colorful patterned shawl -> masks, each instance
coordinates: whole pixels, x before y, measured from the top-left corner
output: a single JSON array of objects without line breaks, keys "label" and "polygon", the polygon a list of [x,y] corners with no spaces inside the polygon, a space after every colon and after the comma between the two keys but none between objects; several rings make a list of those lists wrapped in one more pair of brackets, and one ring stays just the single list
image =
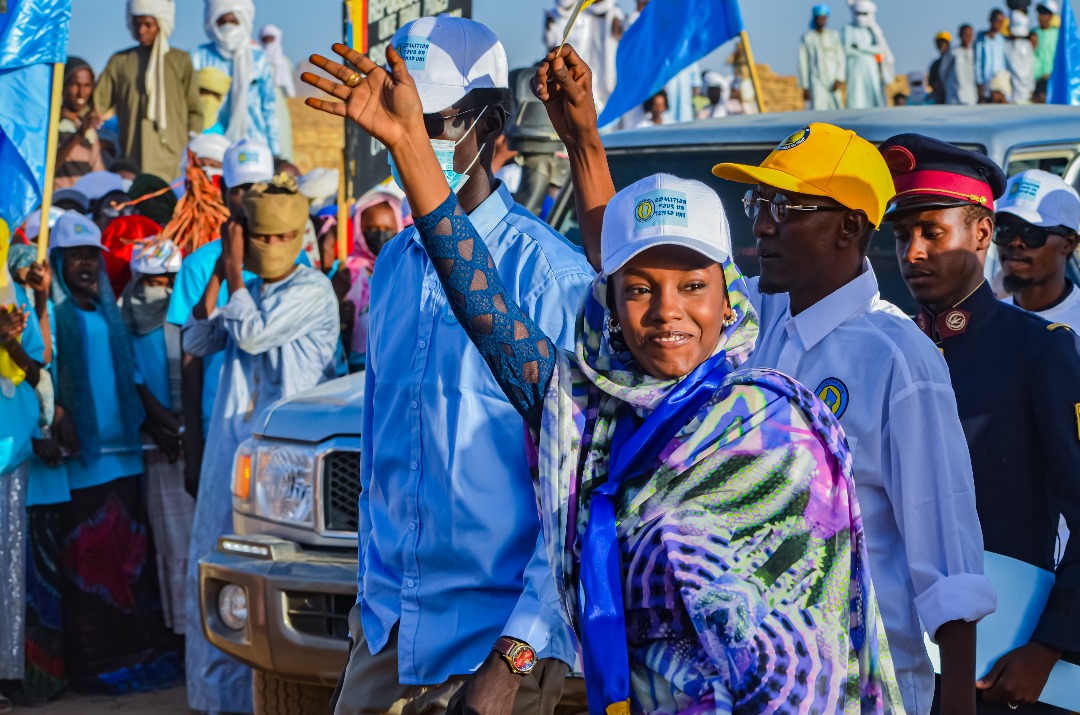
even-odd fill
[{"label": "colorful patterned shawl", "polygon": [[[627,483],[615,503],[630,663],[631,711],[654,713],[903,713],[866,564],[867,554],[851,473],[851,459],[841,429],[831,412],[800,384],[771,370],[734,371],[706,407],[669,443],[648,477]],[[571,625],[580,633],[579,564],[591,493],[607,479],[611,443],[619,409],[626,403],[645,418],[678,381],[660,381],[634,370],[629,354],[612,355],[606,346],[606,278],[600,275],[584,302],[577,324],[576,355],[561,352],[546,397],[538,445],[539,495],[549,558]],[[724,267],[737,324],[725,330],[716,351],[725,350],[734,368],[742,364],[752,349],[759,329],[740,272],[730,261]]]}]

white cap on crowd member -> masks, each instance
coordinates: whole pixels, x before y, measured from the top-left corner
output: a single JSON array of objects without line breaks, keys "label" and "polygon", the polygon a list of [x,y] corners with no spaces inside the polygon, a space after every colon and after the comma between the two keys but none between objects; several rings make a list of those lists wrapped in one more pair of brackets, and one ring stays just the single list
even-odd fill
[{"label": "white cap on crowd member", "polygon": [[997,214],[1010,214],[1038,227],[1047,228],[1062,226],[1074,232],[1080,232],[1080,196],[1073,187],[1057,175],[1041,170],[1027,170],[1009,180],[1004,197],[995,202]]},{"label": "white cap on crowd member", "polygon": [[249,139],[242,139],[228,148],[224,155],[223,166],[223,180],[228,187],[235,187],[247,184],[269,182],[274,176],[274,159],[272,151],[268,145]]},{"label": "white cap on crowd member", "polygon": [[[27,219],[24,225],[24,233],[29,241],[35,240],[40,234],[42,213],[40,209],[31,214]],[[48,222],[50,229],[54,228],[60,217],[64,215],[65,211],[54,206],[49,208],[48,218]]]},{"label": "white cap on crowd member", "polygon": [[444,14],[436,17],[424,17],[406,24],[393,35],[391,43],[402,57],[409,73],[415,82],[421,100],[424,113],[435,113],[452,106],[473,90],[487,88],[508,88],[508,65],[505,49],[493,32],[481,23]]},{"label": "white cap on crowd member", "polygon": [[319,210],[336,203],[339,186],[340,176],[339,170],[318,167],[301,176],[298,181],[299,192],[311,201],[310,214],[316,214]]},{"label": "white cap on crowd member", "polygon": [[208,159],[220,162],[224,162],[225,155],[230,146],[230,142],[225,136],[218,134],[210,134],[202,133],[189,142],[188,147],[195,155],[199,159]]},{"label": "white cap on crowd member", "polygon": [[721,264],[732,257],[732,247],[728,220],[718,195],[704,183],[664,174],[655,174],[639,181],[616,193],[606,209],[601,238],[602,270],[609,277],[639,253],[656,246],[669,245],[689,248]]},{"label": "white cap on crowd member", "polygon": [[124,179],[118,174],[106,171],[89,172],[79,178],[72,188],[81,193],[91,202],[95,201],[107,194],[116,191],[125,192]]},{"label": "white cap on crowd member", "polygon": [[727,89],[730,83],[729,79],[719,72],[715,71],[708,71],[704,73],[703,82],[706,88],[716,88]]},{"label": "white cap on crowd member", "polygon": [[54,207],[58,203],[64,201],[72,202],[78,205],[78,210],[84,213],[88,213],[90,209],[89,200],[83,193],[73,188],[63,188],[55,191],[52,199]]},{"label": "white cap on crowd member", "polygon": [[83,246],[92,246],[105,251],[109,250],[102,245],[102,238],[101,231],[97,225],[87,217],[75,211],[67,211],[59,218],[56,224],[50,240],[50,248],[69,248]]},{"label": "white cap on crowd member", "polygon": [[1040,12],[1044,9],[1050,12],[1050,14],[1057,15],[1060,11],[1060,6],[1057,0],[1043,0],[1037,4],[1037,8]]},{"label": "white cap on crowd member", "polygon": [[182,254],[178,247],[170,240],[159,240],[154,236],[136,244],[133,248],[130,266],[133,273],[141,275],[160,275],[179,272],[182,262]]}]

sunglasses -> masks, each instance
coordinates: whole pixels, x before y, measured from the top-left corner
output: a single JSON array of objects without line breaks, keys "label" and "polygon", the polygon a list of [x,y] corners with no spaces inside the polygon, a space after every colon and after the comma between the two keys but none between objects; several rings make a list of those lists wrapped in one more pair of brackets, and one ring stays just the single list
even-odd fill
[{"label": "sunglasses", "polygon": [[776,223],[783,223],[790,217],[792,211],[805,212],[830,211],[848,211],[846,207],[836,206],[802,205],[793,204],[789,198],[782,194],[776,193],[771,200],[767,199],[756,189],[749,189],[743,197],[743,205],[746,216],[752,221],[756,221],[761,209],[761,203],[768,203],[771,216]]},{"label": "sunglasses", "polygon": [[1047,228],[1026,224],[1020,225],[1011,224],[1007,225],[997,225],[992,242],[1000,246],[1008,246],[1014,239],[1019,238],[1026,247],[1036,249],[1043,247],[1047,242],[1050,235],[1068,235],[1068,232],[1060,228]]}]

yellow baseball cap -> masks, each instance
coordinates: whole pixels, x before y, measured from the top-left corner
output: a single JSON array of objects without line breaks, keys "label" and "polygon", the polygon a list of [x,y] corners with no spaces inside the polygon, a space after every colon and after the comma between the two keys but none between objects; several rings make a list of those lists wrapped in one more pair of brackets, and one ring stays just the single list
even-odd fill
[{"label": "yellow baseball cap", "polygon": [[952,42],[952,35],[947,31],[940,31],[935,37],[935,41],[944,41],[950,43]]},{"label": "yellow baseball cap", "polygon": [[712,171],[717,177],[741,183],[766,185],[784,191],[831,198],[849,209],[864,211],[875,227],[880,226],[888,202],[896,194],[891,173],[880,152],[874,145],[850,131],[825,123],[813,123],[789,135],[758,167],[724,162],[715,166]]}]

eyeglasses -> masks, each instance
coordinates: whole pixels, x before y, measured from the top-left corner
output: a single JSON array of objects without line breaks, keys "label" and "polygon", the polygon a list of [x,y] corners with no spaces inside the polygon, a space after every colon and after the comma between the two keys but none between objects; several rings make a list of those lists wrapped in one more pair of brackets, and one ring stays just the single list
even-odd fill
[{"label": "eyeglasses", "polygon": [[749,189],[743,197],[743,205],[746,216],[752,221],[756,221],[763,203],[768,203],[772,219],[778,223],[784,223],[790,216],[792,211],[810,212],[823,211],[847,211],[847,208],[840,206],[800,205],[793,204],[789,198],[782,194],[776,193],[771,200],[767,199],[756,189]]},{"label": "eyeglasses", "polygon": [[1008,224],[996,226],[993,242],[1000,246],[1008,246],[1014,239],[1019,238],[1026,247],[1036,249],[1043,247],[1047,242],[1051,234],[1060,235],[1068,235],[1068,231],[1063,228],[1050,228],[1040,227],[1029,224]]}]

